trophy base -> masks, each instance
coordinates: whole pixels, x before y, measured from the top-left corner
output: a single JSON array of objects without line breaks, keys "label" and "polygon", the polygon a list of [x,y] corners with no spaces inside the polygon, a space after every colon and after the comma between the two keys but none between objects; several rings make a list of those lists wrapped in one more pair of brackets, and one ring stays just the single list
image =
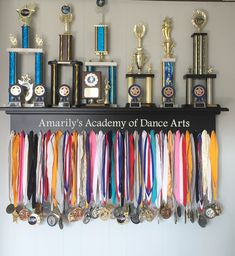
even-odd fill
[{"label": "trophy base", "polygon": [[141,108],[141,102],[132,102],[129,104],[129,108]]},{"label": "trophy base", "polygon": [[34,107],[45,107],[45,102],[34,102]]},{"label": "trophy base", "polygon": [[163,103],[162,103],[160,107],[163,108],[176,108],[179,106],[177,105],[172,102],[165,102]]},{"label": "trophy base", "polygon": [[21,102],[9,102],[8,105],[10,107],[22,107],[22,106]]},{"label": "trophy base", "polygon": [[194,104],[194,108],[206,108],[206,103],[204,102],[195,102]]},{"label": "trophy base", "polygon": [[63,108],[70,108],[70,103],[68,102],[59,102],[58,105],[58,107]]}]

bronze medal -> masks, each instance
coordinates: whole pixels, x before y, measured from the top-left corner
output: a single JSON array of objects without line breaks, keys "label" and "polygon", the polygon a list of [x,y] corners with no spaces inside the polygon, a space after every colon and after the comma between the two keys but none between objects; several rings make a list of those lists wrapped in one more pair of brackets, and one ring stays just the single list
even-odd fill
[{"label": "bronze medal", "polygon": [[18,205],[15,209],[18,214],[20,213],[20,212],[24,207],[22,205]]},{"label": "bronze medal", "polygon": [[35,213],[39,215],[42,213],[42,204],[40,203],[36,203],[35,206]]},{"label": "bronze medal", "polygon": [[19,213],[19,217],[21,221],[27,221],[29,218],[31,214],[31,212],[26,208],[22,208]]},{"label": "bronze medal", "polygon": [[172,211],[169,207],[165,206],[162,206],[160,209],[160,213],[163,219],[169,219],[171,217]]}]

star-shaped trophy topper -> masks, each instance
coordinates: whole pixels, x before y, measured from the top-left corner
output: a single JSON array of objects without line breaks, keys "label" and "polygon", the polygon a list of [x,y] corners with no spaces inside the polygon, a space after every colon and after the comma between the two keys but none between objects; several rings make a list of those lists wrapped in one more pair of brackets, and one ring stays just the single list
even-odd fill
[{"label": "star-shaped trophy topper", "polygon": [[20,18],[25,26],[28,26],[30,23],[32,16],[36,11],[36,5],[34,4],[26,4],[25,6],[20,9],[15,10],[18,12]]},{"label": "star-shaped trophy topper", "polygon": [[18,80],[18,83],[23,86],[29,87],[31,79],[27,73],[26,75],[21,77],[22,79],[23,80]]}]

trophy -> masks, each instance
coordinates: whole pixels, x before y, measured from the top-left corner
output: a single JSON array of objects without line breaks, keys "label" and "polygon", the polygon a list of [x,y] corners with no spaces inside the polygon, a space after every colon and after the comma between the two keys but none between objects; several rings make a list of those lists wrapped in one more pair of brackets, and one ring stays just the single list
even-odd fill
[{"label": "trophy", "polygon": [[166,17],[163,22],[162,26],[163,42],[163,47],[165,55],[162,61],[162,107],[175,107],[175,64],[176,60],[173,56],[173,49],[175,45],[175,44],[172,39],[171,35],[172,29],[172,19]]},{"label": "trophy", "polygon": [[[70,31],[70,26],[73,20],[72,6],[66,4],[61,7],[60,21],[64,24],[64,33],[59,35],[59,60],[48,61],[48,63],[51,67],[51,103],[53,107],[68,107],[72,106],[75,107],[79,107],[81,103],[81,95],[80,95],[82,67],[83,63],[79,61],[73,60],[73,56],[72,52],[73,46],[73,37]],[[63,67],[72,67],[72,85],[66,84],[59,84],[61,69]]]},{"label": "trophy", "polygon": [[105,0],[97,0],[98,9],[102,16],[102,20],[99,25],[94,25],[95,33],[95,55],[99,57],[99,61],[91,61],[85,62],[86,70],[84,73],[82,83],[82,93],[83,105],[87,107],[117,107],[117,63],[113,61],[106,61],[105,58],[109,53],[108,42],[108,37],[109,27],[104,21],[104,12]]},{"label": "trophy", "polygon": [[[132,107],[151,107],[155,105],[152,103],[153,91],[153,82],[154,74],[152,74],[152,68],[150,64],[148,65],[146,73],[142,72],[147,61],[147,58],[144,52],[143,45],[143,39],[145,35],[146,31],[146,26],[142,24],[134,25],[134,33],[137,40],[137,46],[136,51],[133,57],[133,63],[129,67],[128,73],[126,75],[128,86],[128,101],[127,106]],[[137,66],[135,71],[133,66]]]},{"label": "trophy", "polygon": [[[31,49],[30,44],[30,23],[32,16],[36,11],[35,5],[27,5],[20,9],[16,9],[23,24],[22,27],[22,44],[20,48],[18,46],[18,41],[16,37],[10,34],[10,39],[11,47],[6,50],[9,52],[9,106],[14,107],[19,107],[23,106],[30,107],[34,106],[37,107],[45,107],[45,97],[46,89],[43,83],[43,40],[36,34],[35,41],[36,47]],[[28,54],[35,54],[35,75],[34,84],[28,74],[22,76],[22,80],[18,79],[19,74],[17,64],[17,60],[19,59],[19,55],[25,55]]]},{"label": "trophy", "polygon": [[205,11],[197,9],[199,10],[195,10],[192,18],[192,22],[193,26],[197,29],[197,32],[192,35],[193,41],[193,69],[190,68],[188,73],[184,77],[186,80],[186,106],[192,106],[201,108],[202,107],[211,107],[216,106],[213,102],[213,88],[214,80],[217,75],[212,73],[212,69],[208,67],[208,51],[207,46],[208,42],[208,34],[201,31],[205,26],[207,22],[207,15]]}]

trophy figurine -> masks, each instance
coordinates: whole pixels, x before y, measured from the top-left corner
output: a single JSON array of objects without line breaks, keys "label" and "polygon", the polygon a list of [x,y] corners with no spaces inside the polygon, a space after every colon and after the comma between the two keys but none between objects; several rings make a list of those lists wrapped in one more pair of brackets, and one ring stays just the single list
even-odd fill
[{"label": "trophy figurine", "polygon": [[[9,52],[9,106],[14,107],[19,107],[23,106],[30,107],[45,107],[45,85],[43,85],[43,41],[40,37],[36,35],[35,41],[36,47],[32,48],[30,41],[30,23],[33,15],[36,11],[36,6],[32,4],[28,4],[21,8],[16,10],[22,23],[22,43],[21,47],[18,47],[18,41],[16,36],[10,35],[10,39],[11,47],[6,50]],[[35,79],[34,83],[30,78],[29,80],[29,75],[22,76],[22,80],[18,79],[20,75],[18,71],[17,61],[21,55],[25,55],[28,54],[35,54]],[[39,97],[38,92],[40,95]]]},{"label": "trophy figurine", "polygon": [[[89,76],[90,78],[97,77],[96,84],[89,88],[89,81],[83,79],[82,84],[82,93],[83,105],[87,107],[117,107],[117,63],[113,61],[109,61],[105,59],[109,52],[109,41],[108,43],[109,26],[104,22],[105,2],[104,0],[99,0],[96,2],[98,11],[102,17],[100,24],[94,25],[95,33],[95,55],[99,57],[98,61],[91,61],[85,62],[86,69],[84,77],[85,78]],[[100,71],[100,75],[96,73]],[[109,90],[106,89],[109,87]]]},{"label": "trophy figurine", "polygon": [[201,31],[206,26],[207,20],[207,16],[206,11],[198,9],[194,11],[192,19],[192,25],[196,28],[197,32],[192,35],[193,41],[193,69],[190,68],[188,73],[184,77],[186,80],[186,104],[183,106],[192,106],[201,108],[202,107],[211,107],[218,106],[213,103],[213,88],[214,80],[217,75],[212,73],[212,69],[208,67],[208,34]]},{"label": "trophy figurine", "polygon": [[[144,67],[147,63],[147,57],[144,52],[143,43],[143,39],[146,33],[146,26],[143,24],[139,24],[134,26],[134,34],[137,40],[137,47],[133,57],[133,61],[132,65],[128,67],[128,72],[126,75],[128,86],[128,100],[127,107],[151,107],[155,105],[152,103],[153,89],[153,82],[154,74],[152,74],[152,69],[151,65],[148,65],[147,72],[144,72]],[[138,96],[135,95],[138,90]],[[133,68],[136,67],[136,69]]]},{"label": "trophy figurine", "polygon": [[[80,91],[81,89],[81,81],[82,67],[83,63],[79,61],[73,60],[73,51],[72,53],[73,45],[73,37],[70,31],[71,24],[73,20],[72,6],[65,4],[61,7],[60,20],[64,26],[64,33],[59,35],[59,60],[48,61],[48,63],[51,67],[51,103],[53,107],[79,107],[81,103],[80,101],[81,99]],[[61,73],[61,68],[65,66],[72,67],[72,84],[67,83],[65,84],[59,84],[59,77]]]},{"label": "trophy figurine", "polygon": [[163,43],[163,47],[165,55],[162,61],[162,107],[175,107],[175,64],[176,60],[173,56],[173,51],[175,44],[171,37],[172,27],[172,19],[166,17],[163,22],[162,27]]}]

